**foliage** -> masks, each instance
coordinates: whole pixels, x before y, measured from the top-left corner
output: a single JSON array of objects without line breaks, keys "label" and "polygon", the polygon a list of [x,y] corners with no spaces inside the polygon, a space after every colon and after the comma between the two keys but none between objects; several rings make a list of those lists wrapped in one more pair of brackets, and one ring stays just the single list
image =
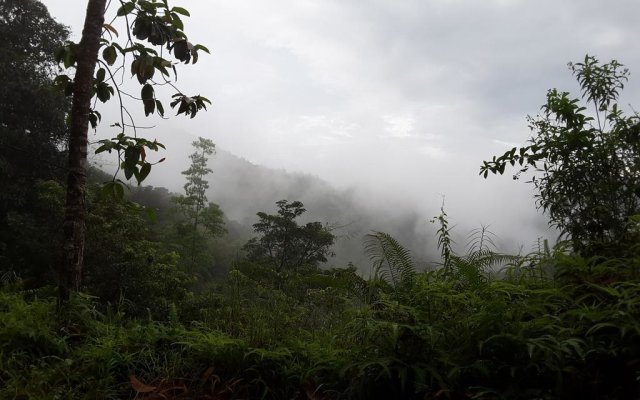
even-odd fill
[{"label": "foliage", "polygon": [[[372,264],[372,274],[365,280],[354,267],[322,269],[318,265],[328,259],[335,236],[322,222],[297,223],[305,211],[303,203],[281,200],[275,216],[261,212],[254,228],[260,236],[247,243],[248,259],[236,256],[227,275],[214,277],[203,274],[231,245],[214,246],[214,239],[201,234],[208,220],[222,217],[216,207],[207,215],[206,149],[213,150],[213,144],[202,141],[187,175],[185,223],[166,212],[171,194],[165,189],[137,188],[130,196],[159,211],[160,221],[154,226],[140,215],[140,208],[120,199],[126,193],[120,184],[80,191],[89,210],[84,289],[93,294],[71,293],[63,308],[55,301],[55,289],[45,284],[52,267],[52,255],[60,245],[54,235],[62,217],[64,189],[42,165],[20,170],[29,189],[3,210],[0,251],[0,399],[390,399],[632,399],[640,396],[640,246],[625,236],[613,244],[620,254],[598,245],[576,254],[564,241],[553,247],[543,240],[531,254],[517,257],[498,253],[486,226],[472,232],[464,255],[454,250],[449,219],[443,208],[436,220],[441,269],[419,271],[408,250],[393,236],[375,231],[366,237],[365,250]],[[181,18],[188,11],[159,2],[138,0],[121,2],[118,14],[131,19],[126,28],[130,36],[170,50],[179,61],[195,61],[187,40],[165,41],[182,31]],[[143,87],[142,101],[147,113],[161,109],[144,86],[153,84],[156,55],[132,42],[133,48],[122,53],[110,42],[102,42],[104,64],[133,52],[134,73]],[[121,134],[104,147],[124,153],[125,173],[140,180],[147,175],[145,149],[160,145]],[[607,107],[616,99],[615,70],[587,63],[575,66],[578,77],[590,68],[595,74],[581,80],[593,96],[585,95],[588,102],[602,101]],[[91,82],[99,99],[115,93],[105,73]],[[192,258],[193,271],[183,269],[188,245],[202,250],[205,256]],[[58,55],[71,65],[78,49],[71,44]],[[50,22],[34,2],[22,2],[22,6],[34,6],[35,23]],[[630,236],[638,233],[639,216],[635,215],[624,228]],[[24,70],[44,78],[33,87],[47,87],[45,69]],[[27,116],[22,115],[10,129],[20,133]],[[191,115],[193,108],[188,101],[178,112]],[[97,27],[118,34],[110,24]],[[0,66],[10,65],[14,59],[2,59]],[[598,91],[610,84],[614,92]],[[613,81],[599,80],[613,73]],[[109,179],[96,173],[93,180]],[[49,127],[56,133],[56,118]]]},{"label": "foliage", "polygon": [[390,283],[396,292],[413,283],[416,271],[416,266],[412,259],[409,251],[390,235],[383,232],[375,232],[365,236],[364,251],[372,263],[372,272],[369,280],[382,279]]},{"label": "foliage", "polygon": [[202,208],[206,202],[206,191],[209,187],[208,182],[203,179],[213,171],[207,166],[209,156],[215,153],[215,145],[211,140],[200,137],[191,144],[197,150],[189,156],[191,163],[190,168],[181,173],[187,177],[187,182],[184,186],[185,192],[187,197],[193,198],[196,205]]},{"label": "foliage", "polygon": [[[164,107],[162,102],[156,95],[155,88],[164,85],[168,85],[177,90],[170,80],[172,69],[177,78],[175,63],[165,58],[163,47],[179,61],[187,64],[192,61],[195,65],[198,59],[198,51],[210,52],[207,48],[199,44],[193,45],[185,33],[182,17],[189,17],[189,12],[181,7],[170,7],[166,1],[123,1],[115,16],[125,20],[126,39],[123,44],[113,39],[119,37],[119,33],[112,24],[104,24],[102,38],[100,39],[101,57],[93,82],[92,93],[100,102],[105,103],[116,94],[120,103],[120,121],[112,125],[121,131],[115,138],[101,140],[96,153],[116,151],[127,180],[134,176],[139,184],[144,180],[151,170],[152,163],[147,160],[145,148],[155,151],[165,147],[160,144],[137,136],[136,124],[122,100],[122,95],[140,99],[146,116],[155,113],[164,117]],[[207,98],[199,95],[188,96],[179,91],[172,96],[171,107],[178,108],[177,115],[184,114],[192,118],[210,102]],[[55,52],[56,60],[67,68],[75,68],[79,58],[80,44],[67,41],[64,46],[58,47]],[[125,70],[130,71],[142,86],[139,98],[126,92],[117,81],[119,72],[124,79]],[[73,79],[64,73],[56,77],[56,83],[65,93],[70,94]],[[101,117],[99,112],[92,110],[90,117],[91,124],[95,129]],[[122,58],[122,67],[112,70],[118,58]],[[133,128],[133,137],[126,134],[126,128]],[[129,68],[123,68],[131,58]]]},{"label": "foliage", "polygon": [[[171,395],[175,398],[312,398],[341,399],[426,398],[601,399],[636,398],[640,390],[637,379],[640,374],[640,284],[638,280],[638,258],[607,260],[618,265],[615,269],[572,254],[550,251],[537,257],[555,265],[555,277],[505,274],[503,278],[488,272],[481,230],[473,236],[467,256],[451,255],[454,272],[459,257],[482,277],[482,284],[471,284],[464,272],[452,274],[443,270],[413,273],[412,285],[380,286],[374,301],[366,301],[369,284],[350,269],[298,269],[286,275],[252,262],[239,263],[226,279],[197,294],[184,297],[155,316],[162,320],[132,319],[124,302],[105,307],[86,297],[74,297],[65,314],[55,317],[55,301],[34,298],[34,294],[0,292],[0,347],[0,397],[16,396],[44,398],[151,398]],[[387,235],[377,234],[378,240],[394,242],[389,252],[403,249]]]},{"label": "foliage", "polygon": [[32,135],[39,135],[40,139],[55,140],[60,141],[64,136],[64,113],[68,106],[52,89],[52,76],[56,70],[52,53],[55,48],[68,37],[69,33],[66,27],[56,22],[49,14],[45,6],[37,1],[4,0],[0,5],[0,33],[3,39],[0,45],[0,72],[3,77],[12,77],[4,80],[1,89],[0,109],[3,117],[3,127],[30,131]]},{"label": "foliage", "polygon": [[255,261],[263,260],[278,272],[298,269],[307,264],[315,266],[319,263],[327,261],[327,257],[332,255],[330,248],[334,243],[335,237],[326,226],[323,226],[321,222],[310,222],[304,225],[298,225],[295,219],[305,212],[304,206],[299,200],[290,203],[286,200],[281,200],[275,203],[278,208],[277,215],[272,215],[261,212],[257,214],[260,219],[258,223],[253,225],[255,232],[261,234],[261,237],[252,239],[243,247],[248,253],[248,258]]},{"label": "foliage", "polygon": [[[198,57],[198,51],[210,52],[207,48],[199,44],[192,44],[185,33],[182,18],[190,16],[188,11],[181,7],[170,7],[166,1],[141,1],[134,0],[121,3],[115,15],[126,20],[126,42],[120,43],[113,38],[119,38],[119,33],[112,24],[104,24],[103,36],[100,41],[101,58],[94,82],[93,93],[103,104],[117,94],[122,110],[120,120],[113,125],[121,131],[116,138],[101,140],[96,153],[117,151],[126,180],[134,176],[139,184],[149,173],[153,164],[146,160],[145,148],[155,151],[165,147],[156,142],[137,137],[136,125],[122,100],[122,94],[132,96],[117,82],[118,72],[124,77],[125,68],[111,69],[121,57],[123,66],[131,59],[128,69],[141,85],[139,100],[142,104],[146,116],[156,113],[160,116],[164,117],[164,106],[161,100],[157,97],[155,89],[161,85],[169,85],[177,90],[170,80],[172,70],[177,77],[175,63],[165,58],[162,49],[163,47],[180,62],[196,64]],[[184,114],[192,118],[210,102],[207,98],[199,95],[188,96],[179,91],[172,96],[171,107],[178,108],[177,115]],[[56,51],[56,57],[66,68],[73,67],[77,60],[78,44],[68,42]],[[57,82],[67,92],[72,80],[66,75],[58,75]],[[93,110],[91,124],[95,128],[100,119],[100,114]],[[133,128],[134,136],[128,136],[125,131],[128,127]]]},{"label": "foliage", "polygon": [[513,149],[490,161],[485,161],[479,172],[486,178],[489,173],[503,173],[507,164],[522,166],[513,179],[531,169],[536,172],[531,180],[538,192],[536,196],[538,204],[549,216],[552,223],[570,236],[575,250],[587,255],[602,253],[614,254],[639,239],[629,230],[628,219],[640,211],[640,120],[638,115],[626,116],[616,102],[628,78],[628,70],[615,60],[603,65],[595,57],[586,55],[583,62],[568,65],[581,86],[584,105],[576,98],[572,98],[569,93],[552,89],[547,94],[547,103],[541,107],[542,114],[528,119],[530,128],[536,135],[530,139],[530,145]]},{"label": "foliage", "polygon": [[213,244],[211,239],[222,236],[227,232],[225,228],[224,214],[217,204],[209,203],[206,194],[209,184],[206,178],[212,171],[208,166],[208,156],[215,154],[215,145],[211,140],[200,137],[192,143],[196,151],[190,155],[191,163],[188,169],[182,172],[187,181],[184,186],[185,195],[174,196],[171,200],[175,208],[181,215],[168,230],[165,240],[171,243],[169,247],[175,248],[182,256],[186,269],[194,274],[197,270],[201,276],[211,277],[214,258],[210,251]]},{"label": "foliage", "polygon": [[181,173],[186,176],[187,182],[184,186],[185,196],[174,197],[173,200],[179,210],[193,227],[193,231],[197,231],[199,226],[204,227],[206,232],[212,236],[219,236],[227,232],[224,228],[223,214],[218,205],[212,203],[208,203],[206,192],[209,186],[206,176],[213,171],[207,166],[208,160],[208,156],[215,153],[215,145],[211,140],[200,137],[195,141],[192,144],[196,151],[190,155],[191,163],[190,167]]},{"label": "foliage", "polygon": [[[125,128],[130,127],[136,130],[136,126],[122,101],[122,94],[129,95],[117,81],[117,73],[125,74],[123,68],[112,69],[119,57],[126,66],[127,58],[131,58],[129,70],[142,86],[139,100],[143,106],[147,116],[157,112],[160,116],[164,116],[164,107],[162,101],[156,97],[155,88],[159,85],[170,84],[171,69],[176,74],[175,63],[165,58],[161,51],[163,47],[180,62],[196,64],[198,57],[198,51],[210,52],[207,48],[200,44],[192,45],[185,33],[182,18],[190,16],[189,12],[181,7],[169,7],[166,1],[133,1],[122,2],[116,13],[116,18],[123,18],[125,22],[126,41],[120,44],[116,39],[121,35],[111,23],[103,25],[103,34],[100,40],[101,57],[94,81],[93,95],[100,101],[104,103],[117,94],[122,109],[121,120],[114,125],[123,132],[117,138],[101,141],[102,145],[96,152],[118,150],[125,172],[133,175],[134,164],[131,160],[136,156],[143,155],[138,163],[140,167],[148,168],[149,163],[144,160],[144,148],[150,143],[143,138],[124,136]],[[178,114],[188,115],[192,118],[211,101],[199,95],[189,97],[179,92],[172,96],[171,108],[178,106]],[[67,68],[75,68],[78,56],[79,44],[68,41],[55,52],[56,60]],[[73,79],[64,73],[55,78],[59,86],[65,93],[69,93]],[[100,114],[93,110],[91,123],[94,128],[100,120]],[[120,148],[118,141],[126,143]],[[136,149],[128,151],[132,154],[124,153],[128,149]],[[129,116],[128,120],[124,119],[125,114]],[[160,47],[160,52],[154,49]],[[137,180],[142,181],[144,176]]]},{"label": "foliage", "polygon": [[90,192],[90,210],[88,218],[89,228],[87,234],[85,284],[90,293],[112,304],[121,304],[122,310],[132,315],[142,316],[151,313],[159,318],[166,315],[171,304],[183,300],[187,295],[187,288],[191,280],[188,275],[178,269],[179,256],[161,248],[160,243],[153,241],[147,222],[140,214],[137,208],[133,208],[126,202],[115,202],[112,198],[103,195],[98,186],[94,186]]},{"label": "foliage", "polygon": [[51,278],[51,252],[58,244],[56,230],[60,223],[56,202],[47,203],[47,198],[54,188],[56,181],[61,179],[64,154],[58,149],[65,137],[65,113],[68,109],[68,103],[53,89],[52,78],[55,68],[52,52],[56,45],[68,37],[68,30],[52,18],[45,7],[37,1],[20,1],[9,0],[0,2],[0,76],[4,77],[0,90],[0,183],[0,275],[28,279],[27,286],[38,285],[44,277]]},{"label": "foliage", "polygon": [[25,200],[25,205],[18,209],[9,211],[6,216],[6,224],[0,230],[1,245],[0,258],[0,272],[4,274],[10,274],[20,281],[24,288],[33,288],[42,286],[52,281],[54,274],[54,258],[59,246],[57,235],[62,216],[63,197],[64,189],[57,181],[36,181],[31,187],[31,193]]},{"label": "foliage", "polygon": [[438,223],[440,226],[437,232],[438,240],[437,245],[441,252],[441,256],[443,267],[446,271],[450,271],[451,256],[453,253],[453,241],[451,238],[451,231],[454,227],[449,227],[448,217],[444,209],[444,198],[443,201],[440,214],[432,219],[430,223]]},{"label": "foliage", "polygon": [[52,75],[55,71],[55,65],[52,54],[56,46],[68,37],[68,31],[66,27],[56,22],[49,14],[45,6],[36,1],[26,1],[7,0],[0,3],[0,34],[3,39],[0,43],[0,75],[9,79],[4,79],[0,91],[0,113],[2,117],[1,131],[0,174],[4,188],[10,188],[15,190],[4,190],[0,196],[8,196],[19,189],[19,184],[34,183],[26,177],[33,179],[33,174],[43,179],[59,176],[59,172],[54,169],[60,167],[56,146],[64,139],[65,126],[64,119],[68,104],[62,97],[53,90]]},{"label": "foliage", "polygon": [[[119,37],[119,33],[113,25],[105,22],[105,13],[108,5],[106,0],[89,0],[80,43],[67,42],[55,50],[55,59],[68,70],[73,69],[73,78],[65,74],[58,75],[56,82],[61,91],[73,98],[69,121],[66,198],[63,231],[62,249],[57,268],[61,302],[66,302],[71,291],[78,291],[81,284],[85,238],[85,192],[87,169],[88,126],[96,127],[102,115],[91,104],[93,98],[104,103],[116,94],[120,105],[120,121],[110,126],[117,128],[119,132],[114,139],[100,141],[101,145],[95,152],[117,151],[119,164],[128,180],[134,176],[139,184],[149,175],[153,164],[147,158],[145,149],[156,151],[163,146],[157,142],[138,137],[136,124],[123,103],[122,94],[138,99],[125,91],[117,80],[117,74],[124,81],[125,71],[130,71],[142,86],[139,97],[147,116],[156,112],[162,117],[164,113],[164,106],[156,96],[155,85],[165,85],[177,89],[170,79],[172,69],[175,78],[177,74],[174,62],[165,59],[164,49],[181,63],[197,62],[199,50],[209,52],[203,45],[192,45],[185,33],[181,16],[189,16],[188,11],[180,7],[170,7],[166,0],[139,0],[121,1],[115,17],[124,20],[126,39],[122,44],[112,39]],[[169,105],[178,108],[177,114],[185,114],[192,118],[210,102],[203,95],[188,96],[178,91]],[[123,183],[115,177],[106,189],[117,199],[122,200],[124,194]],[[122,59],[122,66],[112,69],[118,58]],[[160,74],[153,80],[156,71]],[[125,114],[130,118],[125,122]]]}]

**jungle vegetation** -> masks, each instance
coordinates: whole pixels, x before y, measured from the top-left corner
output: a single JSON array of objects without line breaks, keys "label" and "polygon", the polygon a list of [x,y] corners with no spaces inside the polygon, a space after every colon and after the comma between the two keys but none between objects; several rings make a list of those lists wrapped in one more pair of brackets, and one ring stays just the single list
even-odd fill
[{"label": "jungle vegetation", "polygon": [[[68,129],[73,78],[56,78],[58,60],[73,66],[75,45],[67,41],[68,30],[54,21],[39,1],[0,1],[0,71],[13,78],[0,87],[0,183],[0,399],[632,399],[640,397],[640,127],[637,115],[625,115],[616,102],[629,74],[619,62],[602,63],[591,55],[569,66],[583,90],[578,97],[551,89],[539,115],[528,118],[533,134],[527,147],[515,148],[482,164],[481,175],[502,174],[513,166],[534,185],[539,207],[565,236],[554,245],[542,239],[530,254],[509,255],[497,251],[491,233],[482,227],[470,233],[466,249],[453,247],[449,218],[444,209],[434,220],[441,259],[422,269],[402,243],[381,230],[364,236],[362,250],[369,259],[368,273],[360,273],[352,264],[330,269],[323,264],[332,256],[336,235],[325,221],[304,221],[305,205],[295,199],[283,199],[268,210],[257,210],[252,239],[247,241],[221,208],[206,198],[209,157],[215,157],[215,145],[203,137],[194,142],[183,193],[126,184],[95,168],[89,168],[86,183],[80,182],[85,231],[79,275],[70,280],[59,265],[66,240],[61,228],[69,218],[67,153],[64,144],[75,131]],[[121,3],[119,14],[133,18],[132,35],[155,46],[174,46],[187,10],[158,1],[135,0]],[[124,135],[102,143],[101,151],[117,152],[124,173],[140,182],[151,171],[143,149],[153,150],[157,143]],[[163,112],[146,85],[153,70],[167,67],[144,46],[127,51],[107,40],[100,43],[102,69],[115,57],[134,54],[134,62],[150,61],[149,68],[136,69],[146,112]],[[93,71],[91,96],[110,96],[118,92],[99,69]],[[195,115],[207,101],[179,96],[174,99],[179,114]],[[198,53],[180,45],[170,49],[180,62],[192,61]]]}]

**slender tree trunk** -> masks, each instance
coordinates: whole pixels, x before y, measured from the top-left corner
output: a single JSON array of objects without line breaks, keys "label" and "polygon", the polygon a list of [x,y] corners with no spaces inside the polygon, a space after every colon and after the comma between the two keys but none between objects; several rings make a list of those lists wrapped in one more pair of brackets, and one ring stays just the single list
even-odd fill
[{"label": "slender tree trunk", "polygon": [[85,190],[87,171],[87,143],[91,93],[94,72],[96,67],[105,10],[106,0],[89,0],[84,26],[77,56],[77,67],[73,87],[73,94],[68,152],[66,199],[63,227],[63,239],[62,252],[58,266],[60,302],[68,300],[71,291],[78,291],[80,287],[82,271],[85,236]]}]

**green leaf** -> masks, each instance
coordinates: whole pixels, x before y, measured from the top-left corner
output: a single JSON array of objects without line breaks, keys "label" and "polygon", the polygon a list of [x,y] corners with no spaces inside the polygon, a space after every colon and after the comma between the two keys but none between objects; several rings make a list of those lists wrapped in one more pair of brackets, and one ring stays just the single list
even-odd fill
[{"label": "green leaf", "polygon": [[205,51],[206,53],[210,54],[210,52],[208,48],[202,45],[198,44],[197,43],[194,47],[194,49],[199,50]]},{"label": "green leaf", "polygon": [[185,9],[181,7],[174,7],[170,10],[173,12],[186,16],[190,16],[190,13]]},{"label": "green leaf", "polygon": [[132,2],[127,2],[122,5],[117,11],[117,16],[124,16],[132,12],[135,8],[135,4]]},{"label": "green leaf", "polygon": [[600,330],[607,329],[619,330],[620,329],[616,324],[608,322],[603,322],[593,325],[586,333],[587,336],[592,335],[600,331]]},{"label": "green leaf", "polygon": [[153,100],[154,96],[154,91],[153,87],[149,84],[146,84],[142,87],[141,92],[141,98],[144,100]]},{"label": "green leaf", "polygon": [[131,72],[132,75],[136,75],[137,73],[140,62],[141,62],[140,59],[134,59],[131,64],[130,68]]},{"label": "green leaf", "polygon": [[171,25],[172,25],[177,29],[181,31],[184,29],[184,25],[182,21],[177,14],[173,13],[172,14]]},{"label": "green leaf", "polygon": [[103,82],[105,77],[105,74],[106,72],[104,68],[99,68],[96,74],[96,80],[99,82]]},{"label": "green leaf", "polygon": [[146,99],[148,100],[143,100],[144,109],[145,113],[145,116],[149,116],[149,115],[154,113],[156,104],[154,100],[152,99]]},{"label": "green leaf", "polygon": [[153,64],[153,60],[149,55],[140,56],[133,61],[131,65],[131,73],[136,76],[140,84],[144,84],[147,80],[152,78],[154,74],[155,70]]},{"label": "green leaf", "polygon": [[137,170],[137,168],[133,167],[133,168],[125,166],[127,165],[123,163],[124,165],[124,169],[125,177],[128,181],[130,179]]},{"label": "green leaf", "polygon": [[139,185],[149,174],[151,170],[151,164],[147,162],[145,162],[140,169],[138,180]]},{"label": "green leaf", "polygon": [[115,62],[117,58],[117,54],[116,50],[114,46],[108,46],[103,50],[102,54],[103,58],[107,63],[109,65],[113,65]]},{"label": "green leaf", "polygon": [[113,194],[113,186],[112,188],[113,182],[107,182],[105,183],[104,183],[101,189],[101,192],[102,196],[107,196]]},{"label": "green leaf", "polygon": [[156,108],[158,111],[158,113],[161,117],[164,116],[164,108],[161,101],[157,100],[155,100]]},{"label": "green leaf", "polygon": [[95,154],[98,154],[108,150],[110,153],[113,148],[113,143],[109,141],[101,141],[102,145],[95,150]]},{"label": "green leaf", "polygon": [[154,112],[156,107],[156,103],[154,99],[154,95],[153,86],[147,83],[142,88],[141,92],[142,101],[144,105],[144,112],[145,116],[148,116]]},{"label": "green leaf", "polygon": [[97,84],[96,89],[96,93],[99,100],[104,103],[108,101],[110,98],[113,92],[113,88],[111,88],[108,84],[104,82],[101,82]]},{"label": "green leaf", "polygon": [[75,55],[74,55],[72,50],[71,49],[67,49],[67,50],[64,54],[63,60],[64,66],[65,68],[69,68],[73,65],[75,64]]},{"label": "green leaf", "polygon": [[151,64],[146,64],[143,73],[144,80],[141,83],[145,82],[150,79],[152,79],[155,73],[155,69],[153,65]]},{"label": "green leaf", "polygon": [[[138,147],[130,143],[126,148],[124,154],[124,165],[125,169],[132,169],[136,167],[136,165],[140,158],[140,151]],[[129,176],[127,179],[130,179],[130,174]]]}]

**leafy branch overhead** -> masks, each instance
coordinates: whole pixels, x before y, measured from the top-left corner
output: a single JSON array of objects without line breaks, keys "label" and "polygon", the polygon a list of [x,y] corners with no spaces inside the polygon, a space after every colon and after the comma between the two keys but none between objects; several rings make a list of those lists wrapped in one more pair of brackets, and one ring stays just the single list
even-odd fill
[{"label": "leafy branch overhead", "polygon": [[[199,95],[188,96],[176,87],[172,80],[177,79],[176,64],[197,62],[199,51],[209,52],[203,45],[192,45],[184,31],[182,17],[189,16],[188,10],[178,7],[170,7],[167,0],[138,0],[122,1],[111,23],[105,23],[105,13],[108,7],[107,0],[88,0],[82,36],[79,43],[68,42],[54,52],[55,61],[62,64],[74,77],[64,74],[55,78],[55,85],[66,95],[72,97],[72,107],[69,115],[68,154],[66,172],[67,180],[62,249],[57,267],[61,302],[68,300],[70,293],[79,291],[81,286],[85,241],[87,155],[89,123],[95,130],[102,116],[95,108],[98,101],[104,103],[117,96],[120,113],[119,121],[110,126],[120,131],[112,139],[102,140],[97,152],[117,152],[119,161],[118,169],[111,182],[105,186],[103,193],[112,194],[118,201],[123,199],[124,183],[117,179],[117,174],[122,168],[126,179],[135,178],[139,184],[149,175],[153,164],[149,161],[146,150],[156,151],[163,146],[157,142],[138,137],[136,123],[124,103],[123,95],[141,102],[146,116],[156,113],[163,118],[165,109],[155,90],[161,85],[176,91],[170,106],[177,109],[177,113],[192,117],[210,101]],[[128,71],[141,87],[139,95],[125,91],[123,84]],[[113,24],[116,20],[123,21],[123,41],[117,41],[121,34]]]},{"label": "leafy branch overhead", "polygon": [[[191,118],[212,103],[202,95],[186,95],[172,83],[177,79],[177,63],[194,64],[198,61],[200,51],[210,52],[204,45],[192,43],[184,32],[183,18],[191,15],[183,7],[170,7],[166,0],[133,0],[121,2],[112,23],[104,23],[97,68],[92,85],[92,97],[105,104],[116,95],[121,105],[120,121],[112,125],[122,131],[112,139],[100,141],[101,145],[95,153],[115,150],[119,154],[120,164],[126,179],[135,178],[139,184],[147,177],[153,164],[146,161],[144,149],[156,150],[163,145],[137,138],[136,125],[123,102],[123,95],[141,101],[146,116],[156,113],[163,118],[165,114],[165,108],[155,89],[160,86],[169,86],[177,91],[171,97],[170,107],[176,110],[176,115],[182,114]],[[54,59],[68,69],[77,67],[79,43],[67,42],[55,50]],[[127,93],[121,84],[126,70],[141,84],[139,96]],[[73,80],[68,74],[60,74],[55,79],[56,86],[68,96],[73,95]],[[92,128],[96,128],[102,116],[95,109],[95,100],[89,117]],[[121,35],[114,25],[116,18],[125,20],[124,42],[116,41]],[[134,128],[133,137],[125,134],[125,128]]]},{"label": "leafy branch overhead", "polygon": [[[146,148],[153,151],[158,151],[159,148],[165,149],[164,145],[156,141],[152,141],[142,138],[134,138],[126,136],[121,132],[119,135],[111,139],[106,139],[98,141],[101,145],[94,151],[98,154],[106,151],[110,153],[114,150],[122,155],[122,168],[125,174],[125,177],[128,181],[132,176],[136,178],[136,181],[140,183],[149,175],[152,164],[146,160]],[[162,157],[157,163],[164,161]]]}]

